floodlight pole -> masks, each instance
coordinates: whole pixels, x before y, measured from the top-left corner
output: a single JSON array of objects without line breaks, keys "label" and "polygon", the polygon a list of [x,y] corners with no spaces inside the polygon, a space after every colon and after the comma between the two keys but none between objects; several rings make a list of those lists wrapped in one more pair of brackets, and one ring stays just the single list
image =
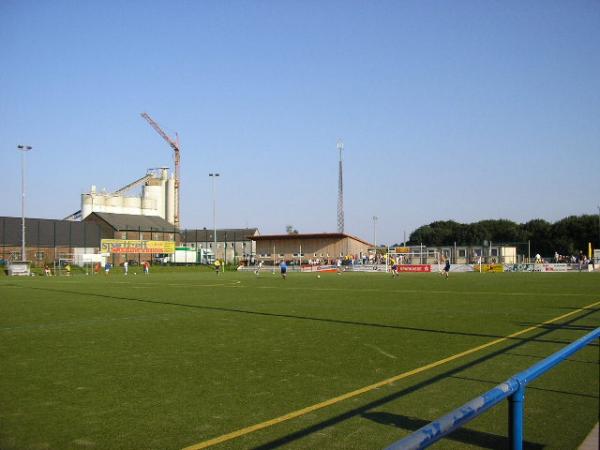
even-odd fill
[{"label": "floodlight pole", "polygon": [[338,187],[338,194],[337,215],[337,219],[338,233],[344,233],[344,221],[343,198],[343,175],[342,156],[342,152],[344,148],[344,143],[340,140],[337,144],[337,148],[339,152],[339,164]]},{"label": "floodlight pole", "polygon": [[33,146],[23,145],[17,145],[17,147],[21,152],[21,195],[22,199],[21,203],[22,215],[22,237],[21,258],[22,262],[26,260],[25,247],[26,247],[25,234],[25,153],[31,150]]},{"label": "floodlight pole", "polygon": [[215,184],[215,179],[221,175],[218,173],[209,173],[209,175],[212,179],[212,185],[213,207],[213,218],[214,236],[213,234],[214,242],[214,260],[216,263],[217,253],[217,238],[216,215],[216,204]]},{"label": "floodlight pole", "polygon": [[377,249],[376,230],[376,224],[378,219],[377,215],[372,217],[373,221],[373,238],[375,250],[375,258],[377,255]]}]

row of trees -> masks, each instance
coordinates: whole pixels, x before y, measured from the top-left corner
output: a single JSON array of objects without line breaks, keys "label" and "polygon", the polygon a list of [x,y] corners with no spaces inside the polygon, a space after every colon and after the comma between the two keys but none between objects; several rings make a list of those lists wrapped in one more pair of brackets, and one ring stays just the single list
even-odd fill
[{"label": "row of trees", "polygon": [[541,219],[535,219],[523,224],[519,224],[508,220],[486,220],[469,224],[464,224],[453,221],[438,221],[420,227],[410,234],[408,245],[447,246],[455,244],[460,245],[481,245],[486,241],[491,241],[497,243],[519,243],[530,242],[532,254],[539,253],[544,256],[553,256],[556,251],[562,255],[570,255],[577,254],[581,251],[587,253],[588,243],[591,242],[594,248],[600,248],[600,228],[599,217],[595,215],[568,216],[554,223]]}]

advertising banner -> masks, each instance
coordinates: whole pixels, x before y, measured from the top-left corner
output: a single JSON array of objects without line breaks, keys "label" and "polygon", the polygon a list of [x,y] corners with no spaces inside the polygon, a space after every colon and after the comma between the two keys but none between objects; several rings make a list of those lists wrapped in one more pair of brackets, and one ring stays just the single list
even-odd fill
[{"label": "advertising banner", "polygon": [[528,264],[513,264],[505,266],[505,271],[510,272],[567,272],[569,269],[569,265],[562,263],[530,263]]},{"label": "advertising banner", "polygon": [[398,265],[398,272],[431,272],[431,265],[425,264],[421,264],[423,265]]},{"label": "advertising banner", "polygon": [[565,272],[568,270],[568,266],[569,265],[565,264],[555,263],[557,264],[543,264],[543,272]]},{"label": "advertising banner", "polygon": [[488,272],[504,272],[504,265],[502,264],[482,264],[481,267],[478,264],[474,266],[475,271]]},{"label": "advertising banner", "polygon": [[528,264],[526,263],[522,263],[520,264],[509,264],[505,265],[505,269],[504,267],[505,272],[533,272],[536,265],[532,263]]},{"label": "advertising banner", "polygon": [[171,241],[132,240],[116,239],[101,239],[101,253],[105,253],[122,254],[126,253],[131,254],[171,254],[175,253],[175,242]]}]

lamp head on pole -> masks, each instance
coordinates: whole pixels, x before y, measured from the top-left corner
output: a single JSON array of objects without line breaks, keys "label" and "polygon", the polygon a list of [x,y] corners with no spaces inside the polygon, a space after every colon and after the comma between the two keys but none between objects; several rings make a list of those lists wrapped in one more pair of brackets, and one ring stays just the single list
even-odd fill
[{"label": "lamp head on pole", "polygon": [[340,138],[337,143],[337,149],[339,150],[340,160],[341,158],[342,152],[344,148],[344,145],[342,140]]},{"label": "lamp head on pole", "polygon": [[26,145],[22,145],[20,144],[16,146],[18,149],[24,151],[28,151],[32,150],[32,146]]}]

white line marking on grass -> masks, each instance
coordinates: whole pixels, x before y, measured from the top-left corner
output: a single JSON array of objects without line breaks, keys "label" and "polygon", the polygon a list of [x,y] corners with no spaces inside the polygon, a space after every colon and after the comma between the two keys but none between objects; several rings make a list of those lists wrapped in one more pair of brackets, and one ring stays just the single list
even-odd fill
[{"label": "white line marking on grass", "polygon": [[385,356],[393,359],[397,359],[397,357],[391,354],[386,352],[380,348],[374,345],[370,344],[363,344],[366,346],[375,350]]},{"label": "white line marking on grass", "polygon": [[432,369],[480,351],[521,335],[594,307],[600,305],[600,301],[594,303],[530,327],[524,329],[481,345],[450,356],[389,378],[316,404],[303,408],[269,420],[234,431],[184,448],[183,450],[198,450],[210,447],[278,424],[313,412],[372,391],[391,384],[395,382]]},{"label": "white line marking on grass", "polygon": [[[219,283],[206,284],[188,283],[170,283],[148,282],[142,282],[136,285],[135,281],[127,282],[129,281],[110,281],[109,285],[127,285],[131,287],[169,286],[174,287],[182,287],[186,288],[193,287],[240,287],[241,281],[239,280],[232,280]],[[88,283],[84,281],[54,281],[53,284],[61,283],[74,284],[83,284],[88,285]],[[98,286],[107,286],[104,284],[102,285],[95,285]],[[15,287],[22,287],[20,286],[12,286]]]},{"label": "white line marking on grass", "polygon": [[[477,296],[478,295],[509,296],[538,296],[540,295],[556,297],[581,297],[590,296],[590,294],[582,293],[558,293],[554,292],[542,293],[520,292],[511,292],[471,291],[462,291],[440,290],[431,291],[427,290],[428,294],[437,294],[441,295],[454,294]],[[407,294],[423,294],[425,290],[393,289],[367,288],[366,289],[352,288],[322,288],[300,287],[274,286],[258,286],[257,289],[273,289],[290,290],[335,292],[336,291],[345,292],[349,291],[354,292],[375,292]]]}]

